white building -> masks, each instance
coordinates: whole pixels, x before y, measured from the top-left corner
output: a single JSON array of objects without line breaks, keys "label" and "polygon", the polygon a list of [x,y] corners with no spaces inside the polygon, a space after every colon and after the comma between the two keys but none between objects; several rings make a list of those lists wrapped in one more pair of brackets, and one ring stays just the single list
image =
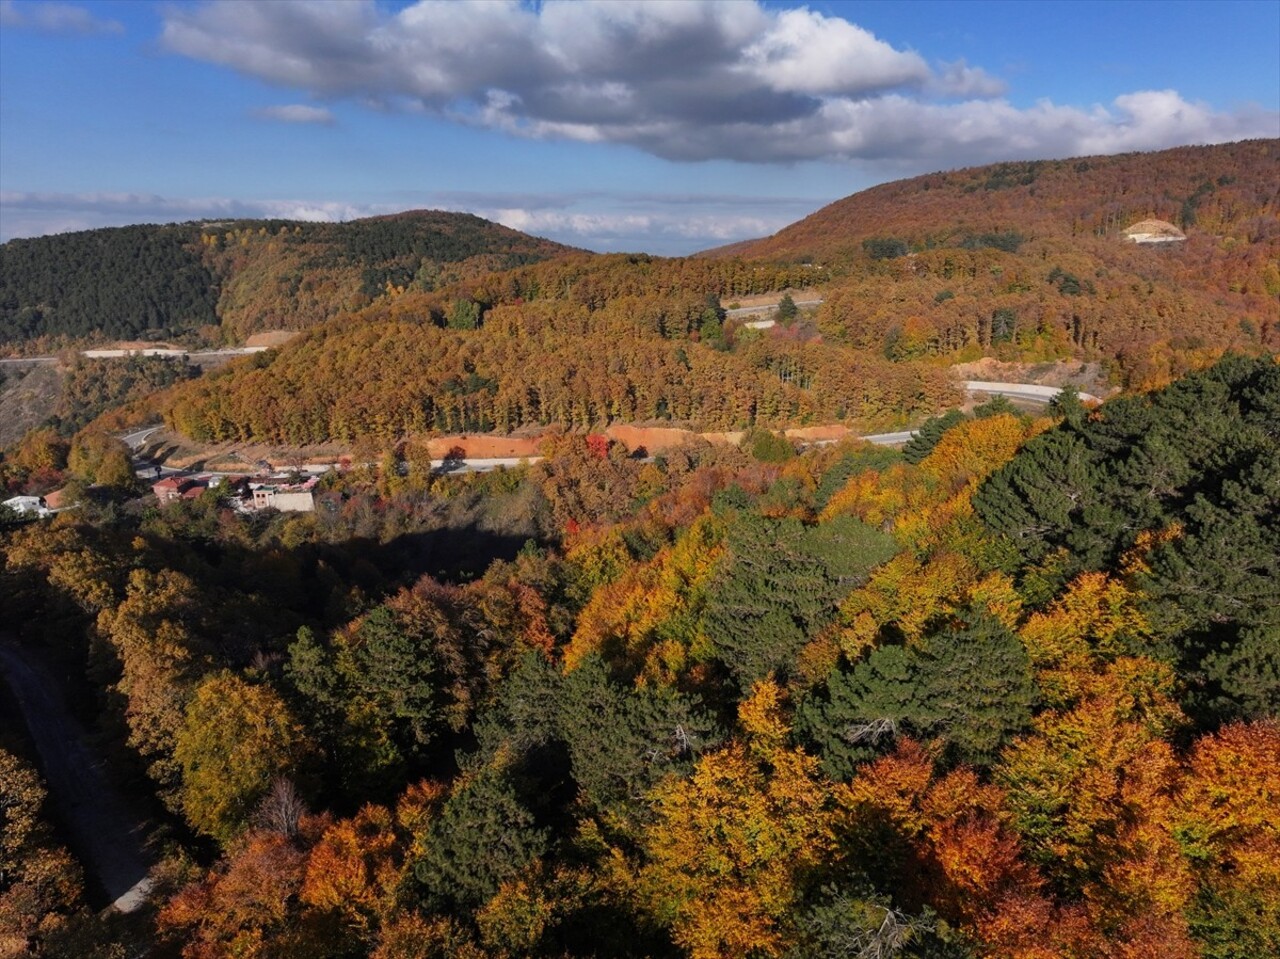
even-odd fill
[{"label": "white building", "polygon": [[8,507],[20,515],[27,516],[47,517],[52,515],[43,497],[31,496],[16,496],[2,502],[4,506]]},{"label": "white building", "polygon": [[313,476],[301,484],[275,483],[250,483],[253,510],[273,508],[283,511],[314,512],[314,490],[319,478]]}]

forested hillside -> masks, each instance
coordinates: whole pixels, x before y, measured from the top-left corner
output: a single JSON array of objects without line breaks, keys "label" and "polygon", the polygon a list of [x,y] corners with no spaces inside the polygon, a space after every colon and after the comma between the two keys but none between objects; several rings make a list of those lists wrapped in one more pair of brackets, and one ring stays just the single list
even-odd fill
[{"label": "forested hillside", "polygon": [[[971,959],[1257,959],[1280,951],[1280,367],[1273,358],[1230,357],[1167,388],[1085,410],[1068,394],[1037,420],[995,403],[932,423],[905,453],[852,444],[802,452],[756,437],[742,448],[696,447],[644,462],[599,435],[562,437],[542,462],[510,472],[454,477],[391,468],[331,474],[316,513],[237,517],[210,495],[162,509],[102,505],[1,532],[0,599],[23,648],[53,660],[165,810],[168,840],[150,911],[102,920],[84,908],[76,866],[42,823],[39,781],[27,760],[1,753],[0,921],[33,956],[333,957],[784,959],[860,956]],[[451,537],[466,530],[488,537],[492,560],[471,576],[453,564]]]},{"label": "forested hillside", "polygon": [[1280,192],[1274,173],[1280,164],[1280,140],[1254,140],[1211,146],[1182,147],[1155,152],[1006,163],[929,174],[876,186],[835,202],[770,237],[726,247],[732,257],[835,264],[865,257],[882,258],[897,252],[891,241],[898,240],[910,250],[943,247],[1006,249],[1017,244],[1007,230],[1028,238],[1114,237],[1131,224],[1152,217],[1175,223],[1190,235],[1200,232],[1249,242],[1277,237],[1275,218]]},{"label": "forested hillside", "polygon": [[[1135,387],[1159,386],[1226,348],[1276,350],[1280,342],[1280,140],[1262,140],[1207,147],[1187,147],[1155,153],[1004,164],[929,175],[879,186],[840,200],[770,238],[726,248],[725,255],[817,264],[842,277],[832,286],[817,319],[828,338],[898,358],[945,356],[969,350],[1016,358],[1069,354],[1112,362],[1122,382]],[[1152,216],[1182,226],[1187,241],[1144,247],[1123,240],[1122,230]]]},{"label": "forested hillside", "polygon": [[300,329],[400,289],[426,289],[567,252],[566,247],[508,229],[467,214],[422,211],[343,223],[304,223],[276,220],[124,227],[9,241],[0,247],[0,345],[39,338],[156,339],[203,333],[214,342],[234,340],[259,329]]},{"label": "forested hillside", "polygon": [[[278,352],[169,394],[158,406],[171,426],[196,439],[299,443],[372,437],[384,443],[430,430],[510,430],[530,425],[589,428],[617,421],[675,421],[708,430],[844,421],[867,427],[905,422],[948,404],[943,364],[988,356],[1017,361],[1074,359],[1103,362],[1116,385],[1148,390],[1211,363],[1228,349],[1261,354],[1280,348],[1280,208],[1274,171],[1280,167],[1280,140],[1117,157],[988,167],[888,184],[839,202],[770,239],[734,252],[773,260],[571,256],[464,280],[430,291],[395,286],[369,307],[334,321]],[[727,318],[723,308],[740,295],[818,286],[823,299],[816,311],[760,333]],[[1187,227],[1186,242],[1142,247],[1120,238],[1119,228],[1151,214],[1168,214]]]},{"label": "forested hillside", "polygon": [[[368,437],[384,444],[427,431],[507,431],[528,425],[553,425],[582,430],[616,421],[674,421],[712,430],[843,420],[890,422],[943,407],[956,395],[943,370],[825,344],[804,324],[763,334],[726,325],[714,284],[708,300],[699,287],[733,280],[703,266],[700,284],[683,261],[664,261],[648,276],[602,257],[583,263],[569,280],[562,279],[573,264],[557,261],[505,279],[498,290],[480,291],[451,303],[409,293],[318,329],[276,353],[264,354],[178,389],[159,402],[168,423],[198,441],[261,440],[294,444]],[[654,286],[687,283],[687,292],[651,291]]]}]

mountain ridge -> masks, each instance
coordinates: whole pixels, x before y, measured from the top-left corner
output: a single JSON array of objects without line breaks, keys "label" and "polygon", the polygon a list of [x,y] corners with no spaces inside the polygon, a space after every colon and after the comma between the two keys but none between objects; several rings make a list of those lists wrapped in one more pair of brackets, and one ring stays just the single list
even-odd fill
[{"label": "mountain ridge", "polygon": [[881,184],[840,198],[770,236],[703,250],[697,256],[810,260],[859,254],[862,240],[896,229],[906,241],[924,245],[947,235],[935,222],[943,218],[952,232],[1019,228],[1054,235],[1113,234],[1139,220],[1152,217],[1208,229],[1240,229],[1248,218],[1232,214],[1231,206],[1253,208],[1257,217],[1280,208],[1280,139],[1261,139],[1206,146],[1184,146],[1161,151],[1007,162],[935,172]]},{"label": "mountain ridge", "polygon": [[580,250],[516,231],[468,213],[415,210],[339,223],[245,219],[192,221],[180,224],[142,224],[11,240],[0,246],[0,344],[39,340],[180,338],[224,343],[263,329],[300,329],[406,288],[426,289]]}]

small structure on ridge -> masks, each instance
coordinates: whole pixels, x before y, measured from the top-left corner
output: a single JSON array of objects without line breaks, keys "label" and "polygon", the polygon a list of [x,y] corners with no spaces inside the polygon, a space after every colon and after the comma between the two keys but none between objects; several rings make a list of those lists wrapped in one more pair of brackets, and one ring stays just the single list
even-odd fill
[{"label": "small structure on ridge", "polygon": [[1157,219],[1146,219],[1134,224],[1122,231],[1122,237],[1131,242],[1141,244],[1158,244],[1180,242],[1186,241],[1186,235],[1178,228],[1169,222]]}]

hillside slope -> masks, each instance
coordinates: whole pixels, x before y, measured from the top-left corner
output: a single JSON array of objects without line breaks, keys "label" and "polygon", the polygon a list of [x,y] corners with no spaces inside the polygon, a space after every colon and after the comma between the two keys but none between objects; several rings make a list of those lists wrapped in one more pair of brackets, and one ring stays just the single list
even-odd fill
[{"label": "hillside slope", "polygon": [[229,340],[263,328],[301,329],[344,311],[357,309],[390,292],[408,288],[424,290],[569,252],[570,248],[461,213],[418,211],[343,223],[306,223],[278,220],[129,226],[10,241],[0,247],[0,344],[44,338],[155,339],[204,334],[206,339]]},{"label": "hillside slope", "polygon": [[[1155,387],[1232,349],[1248,352],[1280,348],[1280,139],[1119,156],[1004,164],[930,175],[880,186],[838,201],[771,237],[732,247],[733,256],[822,265],[836,276],[817,319],[826,338],[902,360],[946,356],[963,361],[990,354],[1005,360],[1043,360],[1064,357],[1106,361],[1125,386]],[[1124,230],[1152,218],[1181,226],[1186,240],[1143,245],[1127,241]]]},{"label": "hillside slope", "polygon": [[1193,236],[1198,233],[1249,241],[1280,235],[1280,140],[1255,140],[1214,146],[1177,148],[1158,152],[1006,163],[930,174],[883,184],[838,200],[769,237],[705,251],[705,256],[826,262],[864,257],[864,241],[875,238],[900,239],[915,249],[949,245],[983,245],[983,236],[1011,230],[1029,238],[1114,237],[1131,224],[1152,217],[1176,223]]}]

